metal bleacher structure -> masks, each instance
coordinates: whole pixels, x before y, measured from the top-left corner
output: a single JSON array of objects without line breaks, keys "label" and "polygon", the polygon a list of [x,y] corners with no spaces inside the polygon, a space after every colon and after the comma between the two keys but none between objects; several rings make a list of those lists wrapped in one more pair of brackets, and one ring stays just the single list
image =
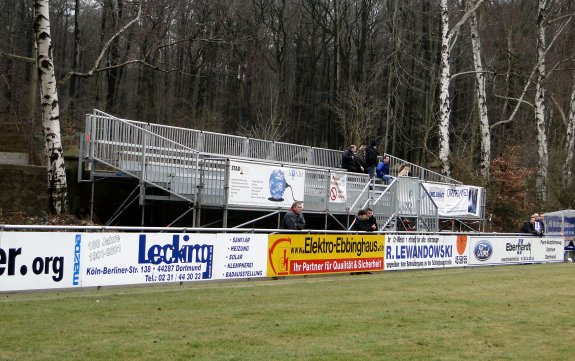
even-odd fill
[{"label": "metal bleacher structure", "polygon": [[[440,219],[436,205],[421,183],[426,182],[461,185],[458,181],[411,163],[411,177],[396,177],[387,185],[369,179],[367,174],[347,173],[340,167],[342,151],[244,137],[121,119],[95,109],[92,114],[86,114],[85,131],[80,142],[80,163],[77,180],[92,183],[91,215],[93,211],[95,182],[111,177],[127,177],[137,180],[137,186],[115,214],[120,214],[124,208],[137,199],[143,208],[148,200],[183,201],[189,204],[188,209],[171,224],[177,221],[189,212],[193,212],[193,227],[202,227],[199,211],[203,208],[222,209],[222,228],[246,227],[261,219],[276,215],[279,220],[286,208],[230,204],[228,193],[231,161],[242,162],[256,166],[286,167],[305,171],[303,206],[306,214],[324,214],[326,229],[329,217],[333,218],[342,229],[347,229],[357,211],[368,206],[372,208],[382,231],[401,231],[436,232],[441,230],[441,224],[449,221],[451,231],[455,222],[466,231],[479,230],[483,218],[485,197],[481,197],[481,216],[464,219]],[[347,175],[345,202],[339,203],[330,202],[329,196],[331,173]],[[234,211],[260,211],[262,215],[244,224],[228,225],[228,213]],[[396,174],[400,164],[408,162],[390,155],[391,176]],[[348,222],[338,220],[337,215],[345,215]],[[106,224],[112,224],[115,219],[109,219]]]}]

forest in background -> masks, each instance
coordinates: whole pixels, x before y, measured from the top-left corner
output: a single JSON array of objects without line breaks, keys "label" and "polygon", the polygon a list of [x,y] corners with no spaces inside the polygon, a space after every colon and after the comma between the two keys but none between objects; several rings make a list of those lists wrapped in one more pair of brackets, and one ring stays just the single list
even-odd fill
[{"label": "forest in background", "polygon": [[[96,108],[122,118],[335,149],[377,140],[381,150],[428,168],[440,169],[442,87],[442,16],[446,12],[449,28],[457,26],[474,1],[397,0],[51,0],[50,5],[50,25],[63,136],[81,133],[85,114]],[[474,11],[478,33],[474,33],[468,20],[461,25],[449,44],[449,157],[452,176],[466,183],[487,187],[488,213],[498,229],[516,230],[518,220],[532,212],[571,208],[575,202],[572,174],[564,169],[573,164],[573,149],[569,149],[575,121],[575,39],[574,2],[569,0],[486,0]],[[27,141],[13,145],[37,152],[32,162],[43,165],[41,116],[34,51],[34,0],[0,2],[0,100],[0,130],[2,134],[22,134]],[[474,55],[473,39],[479,39],[485,86],[485,103],[490,129],[490,173],[486,176],[481,170],[483,140]],[[543,198],[536,174],[541,168],[541,131],[546,135],[548,169]],[[541,24],[545,26],[543,46],[547,46],[543,56],[546,67],[541,71]]]}]

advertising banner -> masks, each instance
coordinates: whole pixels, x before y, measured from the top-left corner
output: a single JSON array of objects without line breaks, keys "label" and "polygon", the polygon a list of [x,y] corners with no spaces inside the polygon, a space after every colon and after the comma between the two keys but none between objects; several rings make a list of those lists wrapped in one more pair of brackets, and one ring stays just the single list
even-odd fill
[{"label": "advertising banner", "polygon": [[177,282],[240,278],[265,277],[266,264],[265,260],[267,235],[225,234],[180,234],[158,233],[130,234],[115,233],[113,234],[82,234],[83,240],[87,248],[86,258],[82,258],[82,268],[87,271],[81,275],[80,285],[87,286],[166,282]]},{"label": "advertising banner", "polygon": [[305,170],[299,169],[264,165],[245,162],[230,161],[230,172],[228,188],[228,200],[229,204],[234,205],[271,207],[275,208],[280,207],[290,207],[294,201],[304,201]]},{"label": "advertising banner", "polygon": [[285,234],[274,234],[269,236],[268,264],[267,275],[271,277],[280,276],[336,273],[341,272],[377,271],[384,270],[384,235],[307,235]]},{"label": "advertising banner", "polygon": [[563,261],[563,238],[559,237],[543,237],[543,238],[527,236],[528,237],[516,236],[470,236],[469,253],[469,265],[485,265],[546,262],[559,262]]},{"label": "advertising banner", "polygon": [[67,234],[64,238],[62,233],[50,232],[0,232],[0,291],[62,288],[71,287],[74,279],[79,276],[80,271],[77,265],[80,258],[80,252],[79,239],[72,233]]},{"label": "advertising banner", "polygon": [[239,234],[102,233],[79,233],[51,232],[43,233],[3,232],[0,244],[0,291],[55,288],[124,285],[145,283],[178,282],[266,277],[267,263],[267,235]]},{"label": "advertising banner", "polygon": [[330,188],[329,201],[333,203],[345,203],[347,200],[347,194],[346,190],[347,186],[347,175],[343,173],[331,173],[330,178]]},{"label": "advertising banner", "polygon": [[468,265],[468,239],[467,235],[421,235],[400,234],[402,235],[389,235],[386,237],[385,270],[392,270],[425,269],[431,268],[454,267],[462,267]]},{"label": "advertising banner", "polygon": [[481,188],[470,186],[462,186],[445,184],[431,183],[423,183],[423,185],[437,206],[439,216],[480,216],[481,192]]},{"label": "advertising banner", "polygon": [[564,226],[563,219],[563,214],[555,215],[546,214],[544,219],[545,227],[545,234],[548,236],[559,236],[563,235],[563,230]]}]

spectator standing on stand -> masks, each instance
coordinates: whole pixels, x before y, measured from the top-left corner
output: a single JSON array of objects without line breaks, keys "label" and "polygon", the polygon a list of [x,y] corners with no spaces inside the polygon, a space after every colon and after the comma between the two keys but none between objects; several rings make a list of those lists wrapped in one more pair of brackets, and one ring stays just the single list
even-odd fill
[{"label": "spectator standing on stand", "polygon": [[378,158],[379,154],[377,150],[377,142],[373,141],[372,141],[370,146],[366,149],[365,163],[367,168],[367,171],[371,179],[375,178],[375,173],[376,167],[378,164]]},{"label": "spectator standing on stand", "polygon": [[356,146],[352,144],[353,145],[350,145],[348,149],[343,152],[342,157],[342,163],[341,167],[345,169],[349,172],[357,172],[358,170],[358,166],[356,156]]},{"label": "spectator standing on stand", "polygon": [[365,145],[361,145],[358,150],[356,154],[356,158],[358,166],[358,168],[357,172],[360,173],[367,173],[366,158],[366,147]]}]

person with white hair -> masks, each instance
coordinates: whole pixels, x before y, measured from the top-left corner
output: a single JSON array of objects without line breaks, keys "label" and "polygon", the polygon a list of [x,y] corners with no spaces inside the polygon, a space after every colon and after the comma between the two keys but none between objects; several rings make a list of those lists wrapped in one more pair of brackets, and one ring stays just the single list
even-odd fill
[{"label": "person with white hair", "polygon": [[535,235],[542,236],[544,232],[544,227],[540,221],[539,220],[539,214],[536,213],[531,216],[529,221],[525,221],[522,226],[520,232],[523,233],[527,233]]}]

